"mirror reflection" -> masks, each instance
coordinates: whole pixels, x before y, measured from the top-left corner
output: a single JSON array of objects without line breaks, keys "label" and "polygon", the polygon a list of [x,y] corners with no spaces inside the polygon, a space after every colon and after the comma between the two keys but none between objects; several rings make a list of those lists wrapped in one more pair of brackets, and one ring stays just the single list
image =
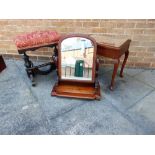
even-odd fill
[{"label": "mirror reflection", "polygon": [[85,80],[92,80],[92,73],[93,61],[94,47],[90,39],[79,37],[72,37],[70,38],[64,39],[61,44],[61,79],[66,79]]}]

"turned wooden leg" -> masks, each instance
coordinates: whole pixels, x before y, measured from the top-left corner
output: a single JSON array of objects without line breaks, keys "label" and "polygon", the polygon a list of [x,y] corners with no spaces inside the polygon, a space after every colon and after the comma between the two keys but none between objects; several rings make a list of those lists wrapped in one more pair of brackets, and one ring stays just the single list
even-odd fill
[{"label": "turned wooden leg", "polygon": [[120,77],[123,77],[123,71],[127,61],[129,53],[129,52],[128,50],[125,54],[125,56],[121,69],[120,73]]},{"label": "turned wooden leg", "polygon": [[34,86],[35,86],[34,76],[34,72],[29,68],[33,67],[33,63],[29,60],[29,57],[26,53],[25,51],[23,56],[24,62],[25,64],[23,65],[25,65],[27,74],[31,81],[33,87]]},{"label": "turned wooden leg", "polygon": [[110,88],[110,90],[113,90],[115,77],[117,73],[118,68],[120,61],[121,60],[117,59],[114,65],[114,70],[113,71],[111,83]]}]

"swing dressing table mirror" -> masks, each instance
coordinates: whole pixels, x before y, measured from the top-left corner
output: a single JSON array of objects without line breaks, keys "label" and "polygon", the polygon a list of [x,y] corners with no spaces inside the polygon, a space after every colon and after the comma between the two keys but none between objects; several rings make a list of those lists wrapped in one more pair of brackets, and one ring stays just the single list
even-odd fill
[{"label": "swing dressing table mirror", "polygon": [[97,45],[95,40],[91,37],[86,35],[80,34],[75,34],[73,35],[68,35],[61,38],[58,44],[58,80],[52,90],[51,95],[54,96],[71,97],[75,98],[92,99],[100,99],[100,88],[99,83],[97,79],[98,66],[97,62],[96,53]]}]

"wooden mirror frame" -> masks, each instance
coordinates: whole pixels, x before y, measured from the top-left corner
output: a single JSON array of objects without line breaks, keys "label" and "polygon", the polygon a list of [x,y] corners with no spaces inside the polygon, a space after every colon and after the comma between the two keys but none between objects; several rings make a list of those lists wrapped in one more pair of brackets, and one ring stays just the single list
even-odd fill
[{"label": "wooden mirror frame", "polygon": [[[93,83],[95,82],[95,78],[96,62],[96,56],[97,48],[97,44],[94,38],[91,37],[87,35],[81,34],[72,34],[64,36],[59,40],[58,47],[58,75],[59,81],[73,82],[77,82],[78,84],[78,82],[83,83]],[[62,79],[61,76],[61,44],[65,39],[69,38],[73,38],[74,37],[78,37],[85,38],[91,41],[93,46],[94,46],[93,60],[92,73],[92,78],[91,82],[90,80],[80,80],[72,79],[74,80],[70,79]]]},{"label": "wooden mirror frame", "polygon": [[[71,35],[66,35],[60,38],[58,45],[58,68],[58,80],[55,84],[51,92],[51,95],[54,96],[67,97],[74,98],[91,99],[95,99],[99,100],[101,98],[100,87],[97,77],[98,75],[98,69],[97,52],[97,44],[94,38],[84,34],[69,34]],[[80,37],[85,38],[91,41],[94,47],[93,59],[92,74],[92,79],[90,80],[66,79],[62,79],[61,76],[61,44],[63,41],[64,40],[68,38],[72,38],[75,37]]]}]

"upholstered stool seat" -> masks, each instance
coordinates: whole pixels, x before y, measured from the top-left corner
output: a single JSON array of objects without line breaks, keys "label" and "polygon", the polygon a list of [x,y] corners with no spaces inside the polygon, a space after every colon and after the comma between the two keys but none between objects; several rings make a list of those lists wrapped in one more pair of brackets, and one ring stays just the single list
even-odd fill
[{"label": "upholstered stool seat", "polygon": [[[60,38],[60,34],[58,32],[54,31],[37,31],[33,32],[16,36],[14,39],[14,41],[15,43],[19,54],[23,54],[23,58],[25,63],[26,71],[28,76],[31,80],[32,81],[32,85],[36,85],[34,83],[34,77],[35,73],[37,73],[45,75],[52,71],[54,69],[56,69],[57,59],[57,45]],[[28,51],[34,51],[42,47],[49,47],[54,48],[54,53],[52,57],[53,61],[51,62],[49,62],[36,66],[33,65],[32,61],[29,60],[29,56],[25,53]],[[39,69],[43,67],[48,65],[51,67],[47,70],[41,70]]]},{"label": "upholstered stool seat", "polygon": [[53,43],[53,44],[59,41],[60,37],[59,33],[55,31],[36,31],[34,32],[25,34],[16,36],[14,40],[15,43],[18,49],[18,50],[32,48],[32,47],[45,46],[50,44]]}]

